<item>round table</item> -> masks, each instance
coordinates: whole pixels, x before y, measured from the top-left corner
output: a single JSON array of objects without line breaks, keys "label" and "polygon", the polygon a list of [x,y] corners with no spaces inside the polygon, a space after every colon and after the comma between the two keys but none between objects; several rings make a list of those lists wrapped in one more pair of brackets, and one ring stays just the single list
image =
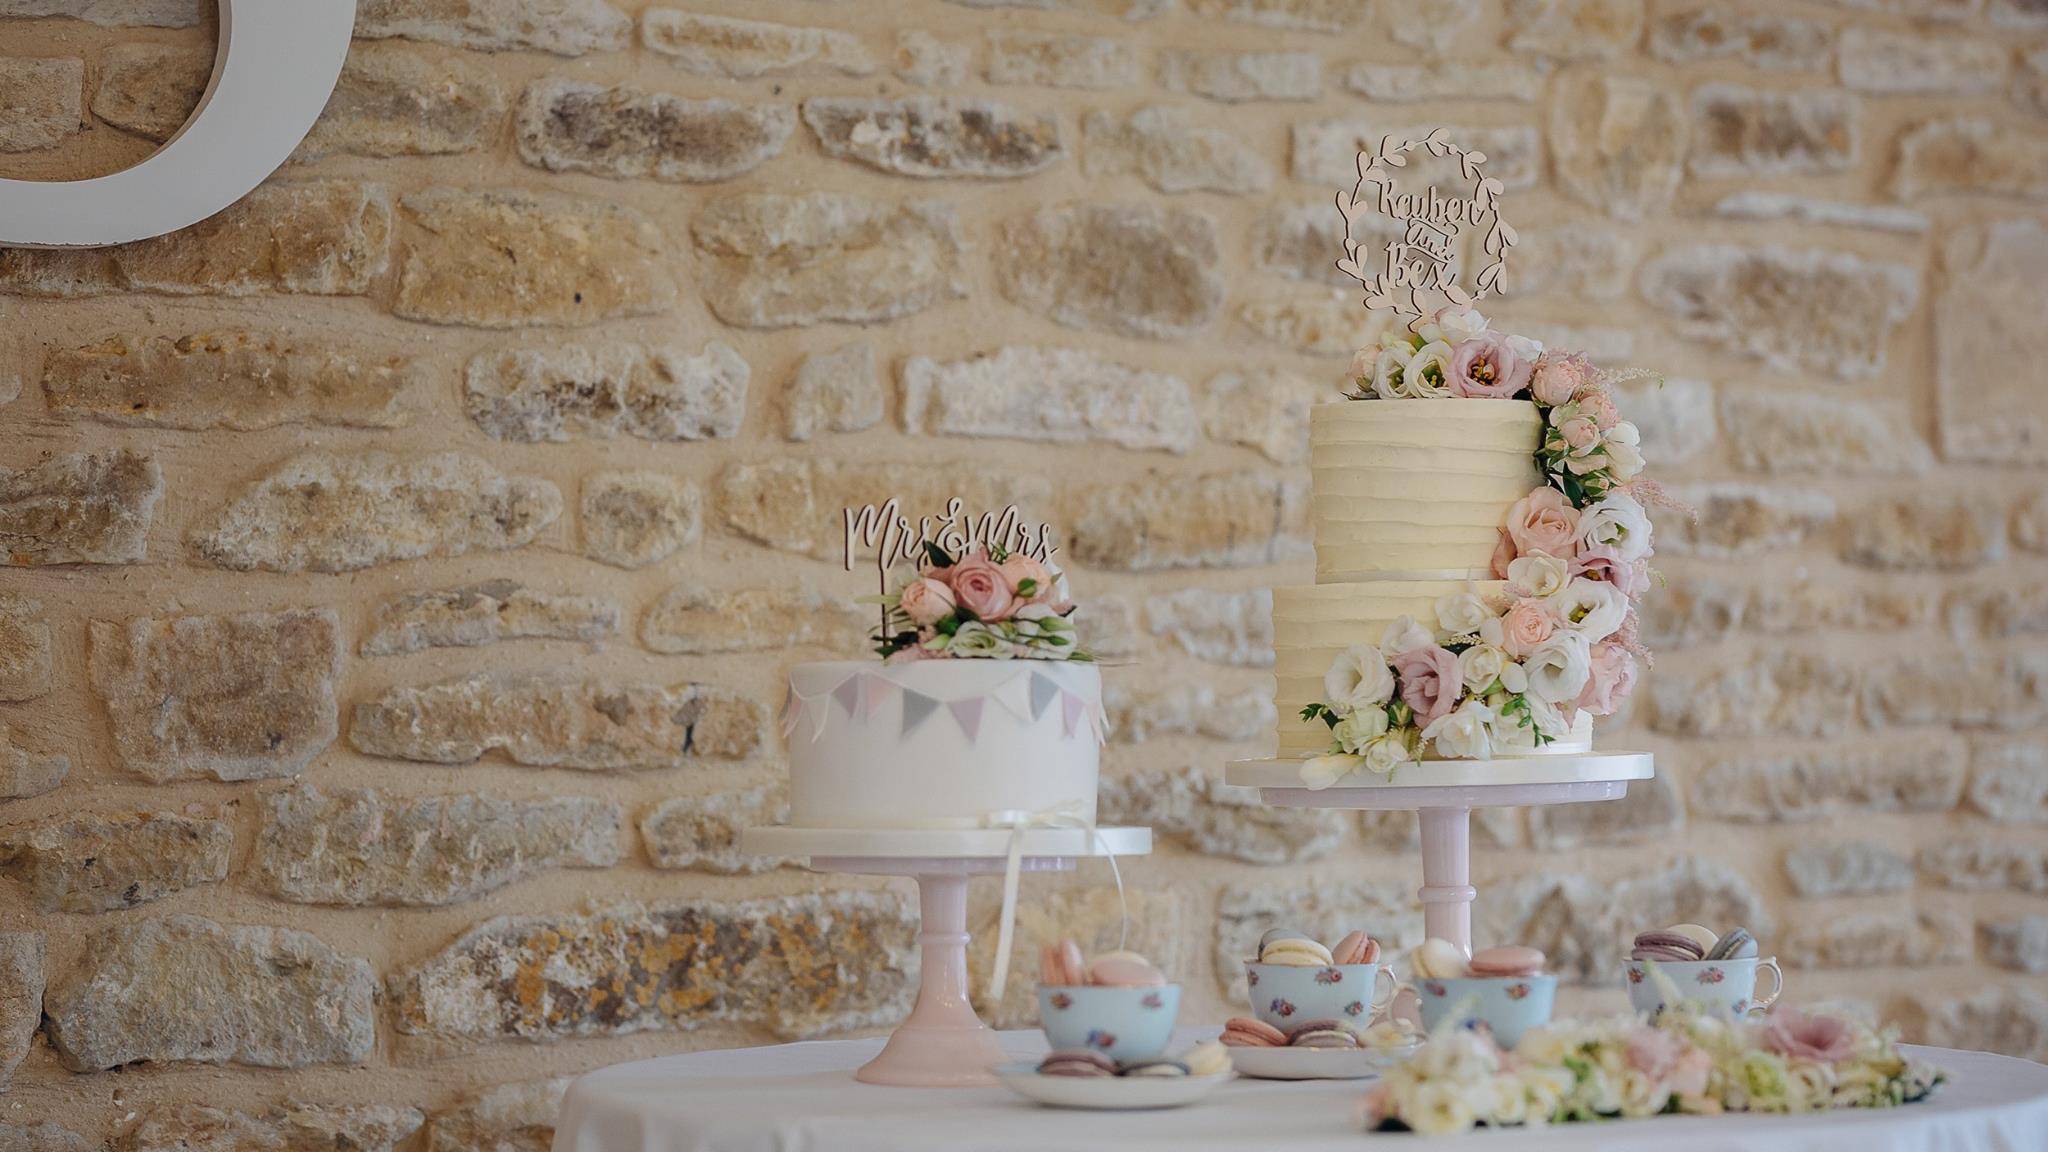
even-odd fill
[{"label": "round table", "polygon": [[[1901,1108],[1807,1116],[1672,1117],[1469,1135],[1429,1141],[1405,1134],[1363,1134],[1352,1117],[1366,1082],[1280,1082],[1237,1079],[1194,1106],[1153,1112],[1090,1112],[1045,1108],[1001,1088],[919,1089],[861,1085],[850,1073],[880,1050],[881,1038],[692,1053],[613,1066],[581,1077],[568,1089],[557,1123],[552,1152],[1050,1152],[1195,1152],[1218,1149],[1355,1152],[1361,1141],[1495,1152],[1822,1152],[2034,1152],[2048,1148],[2048,1066],[1993,1054],[1913,1047],[1912,1053],[1948,1069],[1952,1077],[1931,1100]],[[1015,1059],[1035,1059],[1046,1050],[1040,1032],[1000,1032],[1002,1048]],[[1200,1028],[1183,1030],[1176,1047],[1215,1035]]]}]

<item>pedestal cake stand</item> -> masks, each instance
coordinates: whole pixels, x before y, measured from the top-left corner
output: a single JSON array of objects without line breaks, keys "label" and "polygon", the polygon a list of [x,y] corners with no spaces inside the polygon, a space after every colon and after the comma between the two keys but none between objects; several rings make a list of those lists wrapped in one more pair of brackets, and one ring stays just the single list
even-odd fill
[{"label": "pedestal cake stand", "polygon": [[959,830],[955,831],[820,829],[781,826],[748,828],[742,833],[741,850],[751,854],[808,858],[807,867],[820,872],[914,877],[919,887],[921,972],[919,990],[911,1014],[894,1030],[881,1053],[857,1070],[854,1078],[867,1083],[916,1087],[972,1087],[998,1084],[990,1069],[1006,1059],[993,1033],[978,1019],[970,1000],[967,967],[967,883],[970,876],[1004,873],[1014,836],[1020,836],[1023,871],[1068,870],[1080,858],[1143,856],[1151,851],[1151,829],[1126,827]]},{"label": "pedestal cake stand", "polygon": [[1426,932],[1471,952],[1471,905],[1477,894],[1469,879],[1469,817],[1474,807],[1531,806],[1616,800],[1625,797],[1629,781],[1653,777],[1653,756],[1636,752],[1590,752],[1475,761],[1437,761],[1403,764],[1385,779],[1360,770],[1321,791],[1303,787],[1299,775],[1301,759],[1265,759],[1232,761],[1226,772],[1227,783],[1260,788],[1265,804],[1284,807],[1371,810],[1415,810],[1419,814],[1424,881],[1419,893],[1424,909]]}]

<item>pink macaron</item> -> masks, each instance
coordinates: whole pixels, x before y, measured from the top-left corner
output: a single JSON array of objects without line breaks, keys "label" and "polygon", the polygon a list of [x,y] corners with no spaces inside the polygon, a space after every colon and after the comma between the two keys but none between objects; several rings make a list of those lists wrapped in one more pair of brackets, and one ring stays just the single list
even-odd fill
[{"label": "pink macaron", "polygon": [[1163,985],[1167,982],[1164,974],[1146,960],[1127,953],[1112,953],[1096,959],[1086,970],[1086,982],[1093,985],[1109,987],[1138,987]]},{"label": "pink macaron", "polygon": [[1376,962],[1379,955],[1379,945],[1363,930],[1355,930],[1346,934],[1331,950],[1333,962],[1339,965],[1356,965]]},{"label": "pink macaron", "polygon": [[1254,1018],[1246,1017],[1233,1017],[1227,1022],[1219,1039],[1223,1045],[1231,1047],[1285,1047],[1289,1043],[1287,1034],[1272,1026]]},{"label": "pink macaron", "polygon": [[1543,952],[1532,947],[1513,945],[1506,945],[1481,949],[1473,954],[1468,963],[1469,972],[1476,977],[1524,977],[1542,974],[1546,958]]},{"label": "pink macaron", "polygon": [[1064,939],[1058,943],[1044,946],[1041,955],[1041,983],[1049,986],[1062,987],[1079,986],[1089,982],[1080,948],[1072,939]]}]

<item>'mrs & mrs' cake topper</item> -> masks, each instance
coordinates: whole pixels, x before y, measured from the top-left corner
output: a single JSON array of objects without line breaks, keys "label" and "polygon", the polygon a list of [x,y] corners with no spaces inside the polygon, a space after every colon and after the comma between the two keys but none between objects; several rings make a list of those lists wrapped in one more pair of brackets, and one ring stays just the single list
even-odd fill
[{"label": "'mrs & mrs' cake topper", "polygon": [[[1351,189],[1338,193],[1336,203],[1345,221],[1344,255],[1335,266],[1365,286],[1364,306],[1413,317],[1427,316],[1446,304],[1462,307],[1505,290],[1506,252],[1519,238],[1500,213],[1501,181],[1484,173],[1485,153],[1449,142],[1446,129],[1437,128],[1420,139],[1401,140],[1384,135],[1377,149],[1360,150],[1357,158],[1358,180]],[[1405,186],[1400,177],[1418,151],[1440,159],[1455,159],[1457,183],[1446,192],[1433,183]],[[1484,229],[1483,260],[1468,289],[1458,273],[1463,263],[1459,238],[1468,230]],[[1367,221],[1377,217],[1393,224],[1393,236],[1377,254],[1369,249]]]},{"label": "'mrs & mrs' cake topper", "polygon": [[1049,524],[1025,522],[1014,503],[997,512],[968,515],[961,497],[949,498],[941,513],[912,519],[902,512],[900,498],[892,496],[881,503],[843,509],[844,569],[853,572],[856,557],[872,548],[880,592],[889,593],[889,572],[903,562],[916,566],[949,562],[971,551],[1021,554],[1046,564],[1057,550]]}]

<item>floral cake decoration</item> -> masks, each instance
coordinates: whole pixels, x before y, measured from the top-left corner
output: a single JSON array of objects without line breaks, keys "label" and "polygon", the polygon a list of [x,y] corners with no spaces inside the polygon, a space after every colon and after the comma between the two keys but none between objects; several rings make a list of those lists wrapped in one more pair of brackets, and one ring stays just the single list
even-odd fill
[{"label": "floral cake decoration", "polygon": [[1437,757],[1482,759],[1526,754],[1567,735],[1581,712],[1610,716],[1625,702],[1649,653],[1639,643],[1636,604],[1650,585],[1654,535],[1644,502],[1661,502],[1661,493],[1644,478],[1639,430],[1621,416],[1613,396],[1614,385],[1653,374],[1600,372],[1582,355],[1549,351],[1537,340],[1498,332],[1470,306],[1446,306],[1410,324],[1405,332],[1356,352],[1348,398],[1360,402],[1466,398],[1532,401],[1544,427],[1535,460],[1544,481],[1509,509],[1492,558],[1490,575],[1506,585],[1494,591],[1475,584],[1439,599],[1429,620],[1404,617],[1389,626],[1378,645],[1353,645],[1338,656],[1324,677],[1325,698],[1302,709],[1303,720],[1324,720],[1333,734],[1329,752],[1305,763],[1302,778],[1311,787],[1327,786],[1357,768],[1386,775],[1432,746]]}]

